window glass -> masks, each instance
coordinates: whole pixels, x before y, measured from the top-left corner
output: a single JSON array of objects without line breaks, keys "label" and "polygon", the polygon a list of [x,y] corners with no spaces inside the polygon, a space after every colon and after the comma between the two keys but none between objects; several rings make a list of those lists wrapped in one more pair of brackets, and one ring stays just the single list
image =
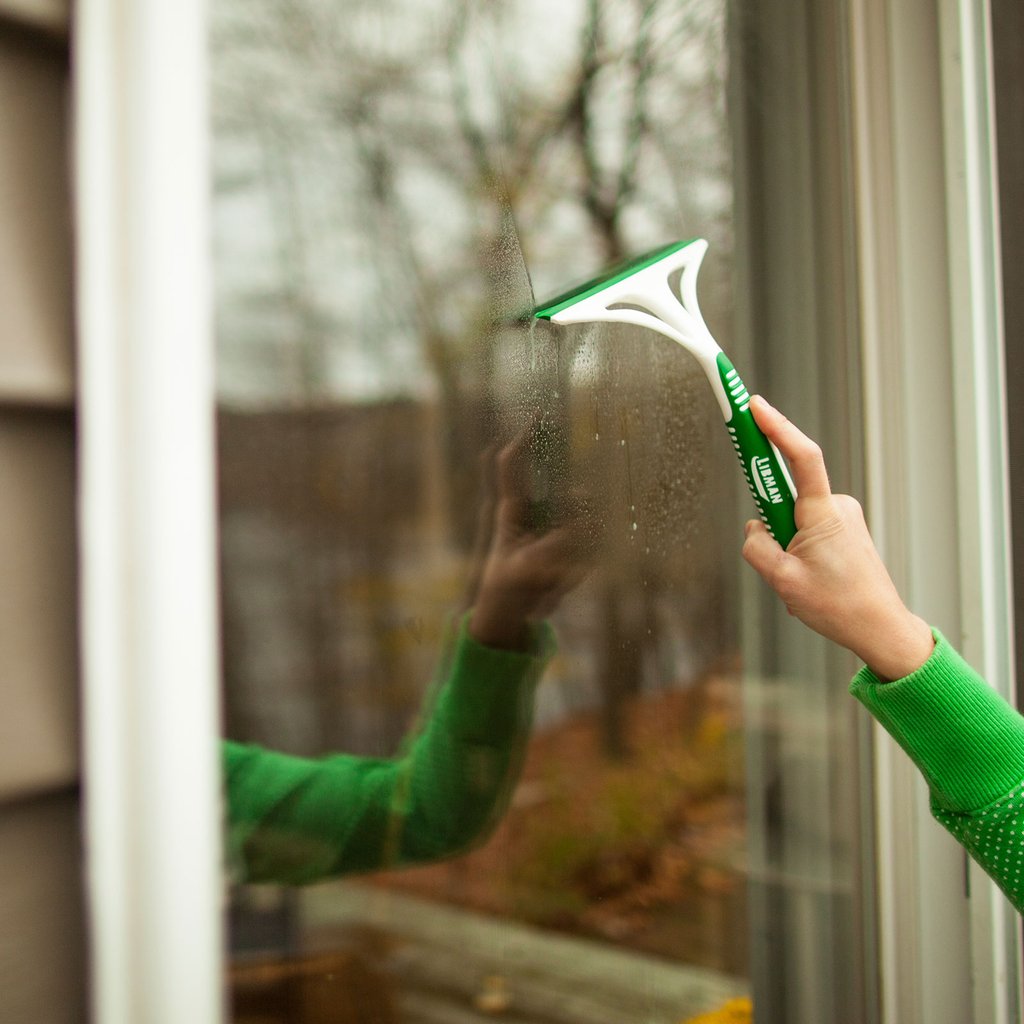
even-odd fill
[{"label": "window glass", "polygon": [[[807,853],[801,870],[817,879],[838,852],[798,840],[828,808],[828,755],[829,708],[811,705],[799,728],[814,740],[776,810],[808,793],[794,820],[782,821],[762,804],[785,703],[742,671],[740,524],[752,512],[717,405],[696,360],[666,338],[626,325],[555,327],[525,315],[539,302],[617,261],[673,240],[701,236],[711,244],[698,284],[703,315],[725,351],[748,351],[737,296],[736,116],[725,103],[734,78],[732,27],[725,0],[567,0],[559,2],[216,0],[211,17],[222,576],[226,725],[226,752],[234,1020],[463,1021],[681,1022],[719,1009],[749,1020],[751,939],[767,932],[751,915],[750,856],[774,829]],[[484,590],[510,445],[532,537],[572,528],[569,562],[591,566],[550,616],[558,644],[533,695],[526,679],[549,641],[535,630],[530,666],[471,648],[463,634]],[[806,974],[816,962],[796,915],[783,929]],[[409,766],[427,743],[430,783]],[[437,837],[480,803],[473,826]],[[515,706],[492,696],[502,684],[524,694]],[[751,806],[746,764],[764,773]],[[438,721],[462,723],[434,747]],[[280,752],[338,773],[320,787],[310,763]],[[754,706],[760,735],[752,738],[744,713]]]}]

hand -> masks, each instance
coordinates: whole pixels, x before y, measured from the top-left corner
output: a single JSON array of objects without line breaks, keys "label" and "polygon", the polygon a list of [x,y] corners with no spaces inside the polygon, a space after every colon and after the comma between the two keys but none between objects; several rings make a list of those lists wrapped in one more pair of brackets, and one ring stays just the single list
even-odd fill
[{"label": "hand", "polygon": [[546,533],[535,532],[530,523],[530,502],[527,490],[529,432],[525,432],[503,449],[496,458],[497,484],[497,501],[491,514],[492,538],[482,569],[468,626],[470,635],[479,642],[492,647],[519,649],[525,648],[529,624],[544,619],[552,613],[566,594],[583,580],[592,566],[592,546],[586,542],[585,517],[580,510],[569,514]]},{"label": "hand", "polygon": [[789,612],[821,635],[851,650],[885,681],[904,677],[924,664],[935,644],[928,624],[906,608],[885,568],[868,531],[860,504],[852,496],[832,493],[820,447],[758,395],[750,403],[756,422],[769,439],[777,446],[789,464],[798,493],[795,515],[798,531],[785,551],[770,535],[761,521],[747,522],[743,556],[781,597]]}]

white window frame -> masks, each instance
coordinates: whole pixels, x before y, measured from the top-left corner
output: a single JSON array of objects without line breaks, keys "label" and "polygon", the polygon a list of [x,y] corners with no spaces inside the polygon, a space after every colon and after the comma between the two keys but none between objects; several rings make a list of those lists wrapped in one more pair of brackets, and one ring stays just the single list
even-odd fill
[{"label": "white window frame", "polygon": [[202,0],[81,0],[73,23],[81,517],[81,611],[83,660],[84,790],[94,1020],[103,1024],[214,1024],[222,1019],[222,954],[213,405],[207,143],[206,16]]},{"label": "white window frame", "polygon": [[[913,607],[944,630],[996,689],[1012,700],[1014,686],[1007,450],[989,4],[968,0],[850,0],[854,92],[869,517],[883,554]],[[924,780],[880,728],[876,741],[879,907],[883,1018],[885,1024],[1007,1024],[1018,1019],[1019,920],[997,888],[931,820]]]}]

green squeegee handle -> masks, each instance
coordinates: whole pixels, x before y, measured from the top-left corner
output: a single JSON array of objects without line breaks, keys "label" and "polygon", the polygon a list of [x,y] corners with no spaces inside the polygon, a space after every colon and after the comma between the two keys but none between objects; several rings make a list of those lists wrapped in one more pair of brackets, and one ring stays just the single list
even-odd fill
[{"label": "green squeegee handle", "polygon": [[788,473],[777,450],[769,441],[757,425],[749,408],[749,394],[737,372],[727,357],[721,353],[717,356],[718,371],[731,409],[731,416],[725,423],[744,472],[747,484],[761,518],[774,538],[785,549],[797,531],[795,520],[795,498]]}]

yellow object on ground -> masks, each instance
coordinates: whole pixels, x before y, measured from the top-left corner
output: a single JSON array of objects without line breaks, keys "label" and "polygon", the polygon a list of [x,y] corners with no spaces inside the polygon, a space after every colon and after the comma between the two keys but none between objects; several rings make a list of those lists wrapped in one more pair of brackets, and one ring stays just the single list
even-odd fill
[{"label": "yellow object on ground", "polygon": [[680,1024],[753,1024],[753,1005],[748,996],[731,1000],[718,1009],[680,1022]]}]

